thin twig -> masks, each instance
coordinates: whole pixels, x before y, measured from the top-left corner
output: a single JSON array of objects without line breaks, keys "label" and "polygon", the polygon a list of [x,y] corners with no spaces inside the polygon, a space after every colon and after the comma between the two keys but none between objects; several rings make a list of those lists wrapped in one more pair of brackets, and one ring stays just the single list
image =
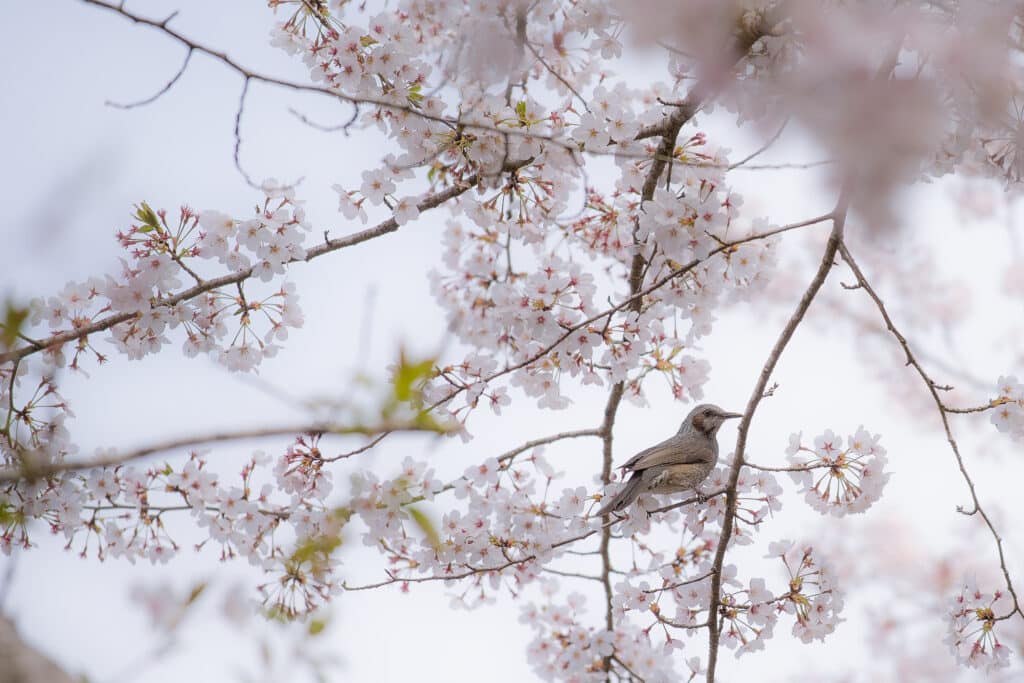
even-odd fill
[{"label": "thin twig", "polygon": [[967,470],[957,442],[952,433],[947,414],[976,412],[989,408],[971,409],[952,409],[946,406],[939,392],[943,388],[928,375],[911,350],[906,338],[895,326],[879,296],[871,286],[845,244],[841,243],[838,251],[857,279],[862,288],[874,302],[887,327],[902,348],[906,358],[906,364],[912,366],[925,384],[937,407],[946,437],[953,453],[962,476],[967,485],[974,509],[968,511],[959,506],[958,511],[966,515],[979,514],[995,540],[1001,569],[1007,588],[1012,598],[1013,610],[997,619],[1006,619],[1017,613],[1024,617],[1018,597],[1007,567],[1002,539],[989,516],[981,506],[974,482]]},{"label": "thin twig", "polygon": [[528,441],[521,445],[508,451],[497,457],[498,462],[504,462],[512,459],[519,454],[525,451],[539,446],[548,444],[565,439],[593,436],[598,437],[602,435],[601,429],[596,428],[562,432],[549,436]]},{"label": "thin twig", "polygon": [[789,122],[789,117],[786,117],[778,129],[762,146],[746,157],[739,161],[727,167],[730,171],[743,166],[769,149],[781,136]]},{"label": "thin twig", "polygon": [[0,469],[0,483],[41,478],[63,472],[117,466],[155,454],[183,448],[192,448],[207,444],[241,440],[314,433],[341,435],[365,435],[399,431],[425,431],[414,422],[407,424],[356,425],[352,426],[315,422],[314,423],[254,428],[189,436],[167,440],[121,453],[112,453],[85,461],[34,462],[23,454],[24,460],[21,466]]},{"label": "thin twig", "polygon": [[138,101],[126,103],[120,103],[108,100],[104,103],[108,106],[121,109],[130,109],[145,106],[155,101],[168,92],[180,79],[186,71],[193,53],[193,49],[189,46],[184,60],[177,73],[159,90],[151,96]]},{"label": "thin twig", "polygon": [[599,582],[603,582],[603,578],[600,576],[588,575],[580,573],[559,570],[548,567],[543,567],[544,572],[568,578],[575,578]]},{"label": "thin twig", "polygon": [[713,575],[713,571],[709,571],[697,577],[658,588],[644,591],[646,593],[651,594],[674,590],[681,587],[702,581]]},{"label": "thin twig", "polygon": [[640,676],[617,655],[613,654],[611,657],[613,661],[622,667],[629,674],[631,681],[636,681],[639,683],[645,683],[645,679]]},{"label": "thin twig", "polygon": [[698,502],[702,500],[706,501],[719,496],[727,492],[726,489],[720,489],[704,496],[694,496],[678,502],[670,504],[651,510],[647,511],[650,516],[658,513],[666,512]]},{"label": "thin twig", "polygon": [[771,472],[802,472],[809,471],[814,469],[827,468],[833,467],[833,465],[823,463],[813,464],[808,464],[786,467],[778,467],[764,466],[748,462],[743,465],[752,469]]},{"label": "thin twig", "polygon": [[241,122],[251,78],[246,77],[244,81],[237,108],[233,132],[234,138],[233,158],[235,167],[249,186],[259,190],[260,185],[256,183],[244,169],[242,166],[240,158],[241,150]]}]

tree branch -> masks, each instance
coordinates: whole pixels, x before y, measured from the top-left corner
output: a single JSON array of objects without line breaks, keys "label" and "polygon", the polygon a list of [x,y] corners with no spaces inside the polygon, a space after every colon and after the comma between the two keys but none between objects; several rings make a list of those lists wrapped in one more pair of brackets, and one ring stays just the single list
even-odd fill
[{"label": "tree branch", "polygon": [[[116,325],[139,317],[140,313],[127,312],[110,315],[87,325],[53,335],[34,344],[17,348],[0,354],[0,364],[23,358],[42,350],[67,343],[110,328]],[[293,260],[289,264],[301,261],[307,262],[331,252],[350,247],[398,230],[398,224],[394,218],[390,218],[371,228],[343,237],[328,240],[307,250],[305,258]],[[217,278],[210,279],[178,293],[155,301],[153,307],[171,306],[224,286],[242,282],[252,277],[253,269],[249,268]],[[434,208],[464,193],[476,185],[482,177],[478,173],[457,184],[429,195],[416,205],[421,213]],[[505,170],[517,169],[529,164],[529,160],[509,163]]]},{"label": "tree branch", "polygon": [[720,604],[721,574],[725,553],[732,534],[738,498],[736,488],[740,473],[745,463],[745,450],[749,429],[754,413],[765,394],[765,389],[782,354],[833,266],[835,257],[841,241],[848,207],[848,199],[844,192],[832,213],[833,225],[818,269],[771,351],[752,392],[739,425],[735,453],[726,492],[726,508],[713,564],[710,601],[707,625],[709,629],[709,651],[706,683],[714,683],[720,636],[719,623],[717,617]]},{"label": "tree branch", "polygon": [[600,428],[562,432],[549,436],[528,441],[521,445],[508,451],[497,457],[498,462],[504,462],[512,459],[519,454],[527,450],[543,445],[549,444],[563,439],[576,438],[590,436],[601,436],[602,432]]},{"label": "tree branch", "polygon": [[0,683],[75,683],[85,679],[76,676],[71,676],[47,655],[34,648],[23,640],[12,622],[5,617],[0,616],[0,661],[3,665],[0,669]]},{"label": "tree branch", "polygon": [[962,476],[968,487],[973,507],[969,512],[958,506],[957,510],[966,515],[980,514],[996,543],[1001,570],[1008,590],[1012,598],[1013,608],[1009,613],[998,618],[1005,619],[1016,613],[1024,617],[1018,597],[1007,567],[1002,539],[988,515],[981,506],[974,482],[967,470],[957,442],[952,433],[947,413],[968,413],[986,410],[992,406],[970,409],[955,409],[947,407],[939,393],[940,387],[926,372],[913,353],[904,335],[896,328],[879,296],[869,283],[844,242],[839,244],[839,252],[857,279],[858,283],[874,302],[888,329],[893,335],[903,350],[906,357],[906,364],[912,366],[925,384],[937,407],[946,437],[953,453]]},{"label": "tree branch", "polygon": [[178,438],[152,444],[122,453],[113,453],[86,461],[33,462],[29,452],[24,452],[21,466],[0,469],[0,484],[10,482],[40,478],[63,472],[115,466],[163,452],[184,448],[231,441],[313,433],[340,435],[378,435],[385,432],[406,431],[426,431],[415,423],[346,426],[325,422],[252,428],[233,431],[220,431],[207,434]]},{"label": "tree branch", "polygon": [[[402,104],[374,97],[355,97],[338,90],[328,87],[288,80],[258,72],[241,64],[224,52],[200,43],[168,26],[169,19],[160,21],[141,16],[126,9],[123,2],[116,4],[102,0],[80,0],[85,3],[111,11],[135,23],[156,29],[188,48],[192,52],[204,54],[220,62],[244,78],[246,82],[255,81],[295,91],[319,94],[356,105],[371,105],[390,111],[410,114],[426,120],[452,127],[495,133],[507,137],[519,137],[542,140],[574,154],[581,152],[580,146],[575,141],[541,134],[522,128],[500,128],[495,126],[427,112],[412,104]],[[605,151],[588,150],[590,154],[603,155],[615,154],[615,150]],[[144,104],[157,98],[171,86],[167,86],[152,99],[138,104]]]}]

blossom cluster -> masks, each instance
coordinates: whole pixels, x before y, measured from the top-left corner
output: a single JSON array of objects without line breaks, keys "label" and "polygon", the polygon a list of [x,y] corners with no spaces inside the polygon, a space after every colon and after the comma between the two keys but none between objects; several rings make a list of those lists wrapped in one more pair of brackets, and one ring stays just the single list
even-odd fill
[{"label": "blossom cluster", "polygon": [[[445,365],[428,400],[442,404],[465,392],[463,407],[447,406],[455,414],[467,412],[485,395],[498,407],[506,387],[490,385],[502,373],[542,407],[564,408],[570,401],[561,383],[566,374],[588,384],[627,381],[629,399],[643,403],[643,379],[650,374],[663,376],[678,399],[700,398],[708,364],[691,352],[698,338],[710,332],[715,304],[765,281],[775,261],[771,242],[723,246],[748,234],[736,221],[742,200],[724,185],[725,152],[711,148],[697,132],[673,151],[677,164],[672,179],[646,202],[645,177],[652,169],[653,145],[635,138],[644,127],[660,124],[666,112],[654,99],[673,97],[673,88],[656,85],[651,92],[592,81],[596,54],[583,45],[617,56],[619,13],[594,2],[566,8],[542,1],[521,7],[504,5],[466,14],[453,5],[425,8],[416,3],[366,17],[346,11],[308,31],[312,18],[300,8],[275,31],[275,43],[305,60],[314,81],[365,103],[363,121],[379,126],[403,151],[385,157],[380,168],[364,170],[359,189],[335,186],[344,216],[368,220],[367,207],[386,205],[399,225],[418,216],[416,204],[399,185],[417,178],[412,169],[426,167],[432,184],[477,182],[479,196],[462,195],[455,206],[464,218],[450,221],[445,235],[447,272],[434,273],[434,291],[448,315],[451,329],[474,350],[463,360]],[[583,185],[577,148],[600,154],[613,149],[620,176],[613,195]],[[646,266],[638,288],[662,290],[603,312],[594,303],[612,292],[619,298],[639,241]],[[452,48],[458,42],[457,59],[481,51],[469,68],[431,67],[429,56]],[[510,83],[504,98],[486,91],[487,59],[506,60],[499,71]],[[460,92],[459,124],[453,127],[444,90],[426,86],[437,79]],[[599,283],[583,264],[598,256],[616,271],[610,284]],[[548,31],[557,16],[559,45],[549,46]],[[581,194],[583,210],[569,214],[572,194]],[[572,106],[582,90],[588,94],[583,114]],[[769,232],[767,222],[755,223],[749,232]],[[546,79],[545,88],[527,88],[528,81]],[[480,29],[489,31],[487,45],[477,44]],[[549,90],[568,99],[543,100]]]},{"label": "blossom cluster", "polygon": [[779,613],[783,608],[786,598],[776,598],[766,587],[765,578],[752,578],[745,589],[731,591],[722,597],[722,614],[724,618],[724,627],[722,633],[722,641],[727,647],[735,649],[737,657],[747,653],[764,649],[766,641],[772,637]]},{"label": "blossom cluster", "polygon": [[789,576],[789,590],[782,597],[780,610],[795,616],[792,633],[806,643],[816,640],[824,640],[825,636],[833,632],[836,626],[842,620],[838,615],[844,607],[843,595],[836,585],[836,573],[828,562],[815,554],[811,546],[799,546],[790,541],[780,541],[769,544],[767,557],[777,557],[781,559]]},{"label": "blossom cluster", "polygon": [[[706,623],[711,600],[711,576],[725,512],[725,498],[720,493],[725,489],[731,463],[727,462],[714,470],[702,488],[712,495],[703,504],[691,502],[681,508],[670,503],[665,511],[656,504],[669,501],[664,497],[641,496],[639,508],[651,510],[652,514],[632,512],[617,525],[617,530],[633,540],[634,563],[632,571],[614,586],[613,606],[618,619],[631,613],[640,618],[649,615],[653,622],[666,628],[667,648],[683,648],[683,642],[669,635],[673,629],[682,629],[689,635],[694,635],[692,629]],[[737,483],[737,509],[731,543],[742,545],[753,543],[753,535],[771,512],[780,509],[781,487],[770,472],[752,474],[744,471]],[[737,578],[738,568],[732,564],[722,566],[722,584],[721,609],[728,611],[736,607],[741,585]],[[657,548],[647,540],[655,532],[655,527],[673,532],[678,537],[672,549]],[[725,634],[729,646],[741,641],[746,644],[737,654],[755,649],[757,637],[751,637],[749,631],[741,636]],[[765,629],[761,640],[771,637],[771,627]],[[755,616],[764,611],[762,607],[753,607]]]},{"label": "blossom cluster", "polygon": [[[294,285],[280,280],[288,263],[306,256],[302,243],[309,228],[301,202],[295,200],[292,189],[268,180],[263,187],[265,197],[254,218],[238,220],[216,211],[197,213],[185,205],[174,222],[165,211],[154,211],[144,202],[136,208],[135,222],[116,236],[126,252],[119,274],[68,283],[59,293],[31,301],[22,336],[63,340],[52,344],[37,342],[38,352],[21,360],[0,363],[0,399],[7,408],[0,431],[0,464],[10,466],[58,464],[76,448],[64,425],[73,412],[61,393],[55,374],[64,367],[86,373],[82,357],[91,355],[101,365],[109,356],[96,345],[93,337],[106,329],[109,344],[132,360],[161,351],[171,342],[170,332],[177,331],[186,357],[208,352],[234,371],[249,371],[277,352],[289,329],[304,324]],[[97,332],[66,339],[95,325]],[[270,286],[248,284],[249,278],[255,278]]]},{"label": "blossom cluster", "polygon": [[981,668],[987,672],[1009,666],[1010,649],[999,640],[995,630],[998,620],[1003,616],[997,612],[1010,610],[1010,601],[1004,593],[998,590],[993,593],[982,592],[973,580],[964,580],[958,593],[950,601],[948,634],[945,640],[959,663],[972,668]]},{"label": "blossom cluster", "polygon": [[[528,193],[526,181],[507,185],[465,211],[466,219],[450,221],[444,239],[446,272],[433,274],[434,292],[448,313],[450,328],[473,350],[463,362],[445,366],[429,398],[440,403],[466,391],[466,409],[502,375],[545,408],[564,408],[569,402],[563,380],[575,377],[583,386],[626,382],[628,399],[644,403],[644,380],[650,376],[661,377],[678,400],[701,399],[710,366],[695,353],[696,342],[711,331],[715,307],[731,298],[742,298],[767,281],[774,265],[774,242],[766,239],[723,247],[727,240],[740,241],[749,234],[764,235],[772,230],[764,221],[755,221],[748,233],[737,227],[736,212],[739,198],[722,190],[720,173],[708,164],[708,168],[684,166],[674,192],[658,191],[655,200],[641,209],[635,189],[622,192],[612,205],[592,194],[585,215],[568,223],[545,221],[551,210],[537,211],[536,193]],[[634,249],[627,247],[636,222],[646,243],[646,275],[637,286],[647,293],[611,307],[597,305],[625,282]],[[617,275],[610,283],[599,281],[580,264],[597,258],[607,261]],[[702,137],[679,153],[699,155],[694,149],[706,144]],[[639,174],[637,163],[629,162],[625,168]]]},{"label": "blossom cluster", "polygon": [[[45,326],[51,335],[82,328],[109,314],[125,314],[125,320],[110,327],[110,343],[134,360],[159,351],[171,341],[165,333],[180,327],[183,331],[183,352],[189,356],[211,351],[232,370],[252,370],[263,358],[276,354],[277,342],[287,338],[287,328],[301,326],[303,319],[293,286],[285,283],[263,295],[246,294],[240,277],[234,291],[208,286],[201,272],[205,261],[216,261],[230,274],[249,275],[267,283],[284,274],[287,263],[305,257],[304,238],[309,228],[301,202],[295,201],[293,190],[268,180],[264,185],[265,199],[254,218],[239,220],[217,211],[196,212],[184,205],[173,225],[164,211],[155,211],[143,202],[134,214],[137,222],[118,234],[118,240],[130,257],[121,261],[121,274],[69,284],[58,294],[32,302],[32,325]],[[101,363],[105,358],[84,336],[77,344],[70,365],[78,368],[79,356],[90,348]],[[48,348],[45,355],[56,368],[65,364],[63,347]],[[195,291],[183,288],[183,280],[192,280]]]},{"label": "blossom cluster", "polygon": [[[528,647],[529,660],[533,669],[541,680],[550,681],[561,680],[597,683],[606,680],[608,670],[618,671],[627,679],[630,675],[653,681],[681,680],[673,659],[670,655],[673,648],[658,646],[648,630],[639,628],[628,622],[619,622],[612,631],[590,625],[585,620],[586,601],[583,595],[576,593],[567,594],[564,604],[553,601],[560,588],[558,581],[546,579],[541,587],[549,603],[542,606],[531,603],[522,608],[520,622],[527,624],[535,631],[535,637]],[[688,663],[692,672],[700,671],[699,659],[693,658]]]},{"label": "blossom cluster", "polygon": [[861,427],[847,439],[847,447],[843,449],[843,439],[829,429],[814,439],[812,447],[803,445],[801,433],[791,434],[789,446],[786,451],[787,459],[793,467],[789,474],[799,486],[808,504],[820,513],[841,516],[848,513],[862,513],[878,500],[890,476],[885,470],[887,462],[885,449],[879,445],[880,436],[871,434]]},{"label": "blossom cluster", "polygon": [[32,543],[28,530],[32,519],[43,519],[53,533],[63,535],[68,549],[74,549],[84,557],[91,553],[100,559],[123,558],[131,562],[143,559],[156,564],[166,563],[182,549],[164,518],[167,514],[187,513],[206,537],[195,548],[215,547],[221,561],[241,557],[275,577],[261,588],[267,608],[276,616],[295,617],[314,611],[341,588],[333,575],[333,552],[341,527],[347,520],[347,514],[329,506],[326,500],[332,489],[331,472],[324,470],[318,435],[300,435],[277,459],[257,451],[230,481],[210,470],[204,457],[195,451],[179,468],[168,464],[147,468],[130,465],[92,469],[82,473],[70,473],[18,486],[18,498],[8,497],[7,514],[0,523],[0,550],[8,555],[16,544],[27,549]]},{"label": "blossom cluster", "polygon": [[[506,579],[517,588],[538,579],[544,565],[564,552],[571,543],[595,534],[595,522],[582,516],[584,506],[589,499],[584,488],[564,489],[557,499],[547,500],[548,486],[539,487],[538,482],[550,482],[556,475],[540,454],[535,453],[521,463],[488,459],[467,469],[464,475],[450,484],[442,484],[426,464],[405,458],[400,476],[382,480],[369,470],[354,475],[352,511],[366,527],[362,543],[380,549],[389,559],[391,581],[398,583],[432,580],[468,579],[465,586],[460,586],[453,600],[464,607],[490,601],[488,590],[498,590]],[[436,527],[421,506],[447,490],[462,504],[447,508]]]}]

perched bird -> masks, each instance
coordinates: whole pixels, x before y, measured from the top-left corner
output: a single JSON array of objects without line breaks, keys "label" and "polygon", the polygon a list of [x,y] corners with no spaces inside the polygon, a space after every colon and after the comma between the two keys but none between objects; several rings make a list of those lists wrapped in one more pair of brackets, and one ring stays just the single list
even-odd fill
[{"label": "perched bird", "polygon": [[658,444],[642,451],[631,458],[620,468],[624,471],[630,471],[632,475],[624,487],[595,514],[600,515],[623,510],[628,506],[642,493],[673,493],[696,488],[710,473],[718,460],[717,432],[726,419],[742,417],[740,413],[726,412],[714,405],[702,404],[694,408],[684,420],[677,434]]}]

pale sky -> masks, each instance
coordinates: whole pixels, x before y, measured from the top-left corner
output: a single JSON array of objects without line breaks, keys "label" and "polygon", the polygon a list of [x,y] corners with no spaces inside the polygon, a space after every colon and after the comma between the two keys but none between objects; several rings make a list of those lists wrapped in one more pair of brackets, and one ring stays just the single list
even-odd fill
[{"label": "pale sky", "polygon": [[[14,0],[0,25],[3,147],[0,295],[20,300],[57,291],[68,280],[116,270],[119,251],[112,233],[128,225],[133,204],[142,201],[174,211],[181,203],[243,216],[259,198],[234,169],[232,130],[242,79],[200,54],[174,89],[151,105],[124,112],[103,103],[147,98],[176,72],[185,53],[179,45],[106,11],[69,1],[42,3]],[[184,359],[174,349],[133,363],[115,356],[107,367],[89,367],[90,378],[66,376],[64,388],[77,417],[70,426],[85,454],[99,446],[133,446],[189,432],[302,416],[286,397],[345,396],[353,369],[366,366],[379,377],[401,343],[428,353],[444,342],[445,323],[427,288],[426,273],[437,261],[442,214],[435,213],[390,236],[293,268],[307,324],[292,333],[282,354],[262,366],[263,391],[205,358]],[[238,563],[220,564],[213,550],[197,553],[187,548],[166,566],[80,559],[38,528],[36,549],[18,554],[4,608],[27,638],[71,671],[103,683],[226,680],[239,671],[260,671],[254,639],[220,618],[221,595],[237,579],[253,599],[259,576]],[[956,515],[954,506],[969,501],[933,412],[904,410],[902,395],[924,396],[917,379],[892,355],[891,377],[905,378],[906,392],[885,392],[857,352],[865,342],[834,326],[833,311],[819,304],[791,343],[775,375],[781,387],[758,411],[749,443],[752,461],[780,465],[790,432],[812,437],[830,427],[845,436],[862,424],[883,436],[894,474],[883,500],[862,517],[835,522],[809,511],[786,480],[785,509],[760,533],[757,549],[729,552],[756,567],[769,541],[825,533],[839,536],[899,518],[925,548],[959,543],[979,551],[970,560],[992,568],[994,549],[975,521]],[[342,660],[336,681],[533,681],[524,651],[532,635],[518,620],[518,605],[508,598],[471,612],[451,610],[443,586],[423,583],[404,596],[395,589],[341,595],[329,609],[333,621],[316,648]],[[325,134],[304,126],[287,112],[292,106],[325,123],[344,120],[349,111],[323,100],[253,84],[243,120],[242,162],[253,177],[304,178],[296,194],[307,200],[315,236],[328,229],[335,236],[356,230],[337,213],[332,183],[348,184],[381,153],[372,136]],[[600,422],[604,392],[574,393],[575,405],[563,414],[537,410],[521,393],[501,420],[481,415],[469,425],[476,438],[467,445],[414,436],[395,437],[334,475],[343,494],[352,465],[370,467],[389,477],[406,455],[429,458],[443,479],[457,475],[474,460],[496,455],[529,438]],[[742,410],[769,348],[813,271],[779,273],[792,304],[767,309],[741,304],[718,322],[704,349],[713,369],[704,396],[727,409]],[[175,28],[265,72],[301,80],[304,67],[266,44],[272,13],[258,2],[179,2],[131,2],[133,10],[156,18],[180,9]],[[847,622],[823,645],[805,646],[791,639],[785,620],[764,652],[738,660],[725,652],[723,673],[729,680],[750,680],[753,672],[780,682],[819,666],[826,672],[853,671],[869,649],[861,606],[873,604],[871,593],[848,597]],[[751,206],[780,224],[828,211],[834,200],[814,171],[762,174],[750,170],[729,178]],[[135,669],[158,644],[130,593],[135,585],[188,587],[199,580],[212,581],[211,592],[182,626],[177,649],[148,667]],[[996,246],[1004,239],[992,225],[959,230],[948,184],[929,187],[907,200],[911,230],[944,243],[944,264],[976,249],[978,236]],[[984,351],[990,329],[1021,310],[989,303],[999,267],[964,278],[979,292],[972,301],[972,332],[956,338],[975,375],[991,382],[1012,369],[1012,350]],[[1019,472],[1016,449],[998,437],[982,415],[955,423],[985,501],[1014,495],[1007,467]],[[675,431],[687,409],[652,387],[650,408],[623,405],[616,426],[616,462]],[[601,464],[597,441],[573,441],[548,450],[551,462],[566,474],[561,486],[591,486]],[[341,554],[345,576],[357,583],[382,579],[381,556],[365,551],[353,529]],[[713,120],[708,130],[738,158],[759,144],[726,122]],[[999,518],[1013,569],[1024,569],[1024,542],[1011,511]],[[223,473],[235,473],[251,447],[217,447],[209,461]],[[852,279],[840,268],[829,281],[829,294],[857,298],[860,311],[873,314],[863,294],[841,292],[838,282]],[[808,161],[819,157],[798,141],[772,158]],[[603,610],[597,592],[564,578],[562,589],[589,592],[595,623]],[[354,358],[366,319],[372,321],[369,358]],[[729,424],[720,435],[723,452],[731,451],[736,427]],[[963,403],[980,403],[990,396],[967,390]],[[873,550],[883,555],[895,550],[883,536]],[[798,252],[805,237],[797,236],[782,246]],[[1008,258],[997,246],[990,257],[1000,267]],[[942,349],[942,339],[921,340],[933,349]],[[0,577],[12,560],[0,557]],[[372,290],[373,314],[363,309]],[[286,444],[262,443],[268,453]]]}]

